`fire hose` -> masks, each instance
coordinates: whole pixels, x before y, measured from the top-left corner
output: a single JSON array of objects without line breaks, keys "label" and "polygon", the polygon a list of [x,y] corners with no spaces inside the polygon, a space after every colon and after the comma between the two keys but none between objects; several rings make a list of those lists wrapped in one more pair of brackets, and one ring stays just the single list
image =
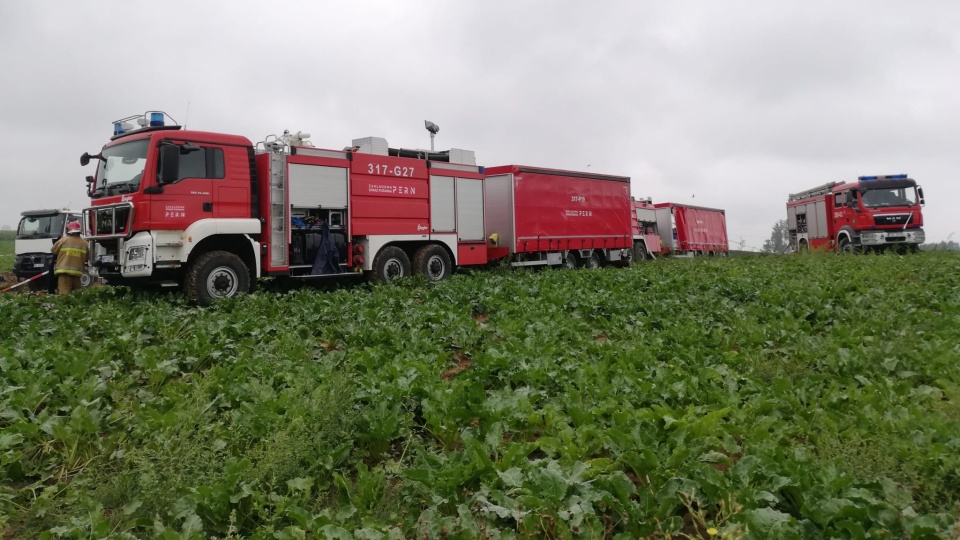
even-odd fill
[{"label": "fire hose", "polygon": [[0,289],[0,293],[4,293],[19,287],[44,276],[51,272],[48,270],[42,273],[22,282],[16,283],[16,284],[1,290]]}]

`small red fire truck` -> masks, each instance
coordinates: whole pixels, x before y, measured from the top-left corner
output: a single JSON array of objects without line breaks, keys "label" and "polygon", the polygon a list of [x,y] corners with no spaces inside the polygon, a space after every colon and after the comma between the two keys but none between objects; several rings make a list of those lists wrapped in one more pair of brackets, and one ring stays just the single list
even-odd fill
[{"label": "small red fire truck", "polygon": [[727,255],[729,251],[725,214],[725,210],[675,203],[659,203],[654,205],[664,253],[679,256]]},{"label": "small red fire truck", "polygon": [[906,174],[883,176],[860,176],[857,181],[848,183],[831,182],[789,196],[787,204],[787,217],[790,245],[795,252],[810,249],[833,250],[838,252],[855,253],[864,250],[882,250],[893,247],[916,251],[925,240],[921,208],[924,204],[923,189]]},{"label": "small red fire truck", "polygon": [[476,165],[474,152],[460,149],[441,151],[391,148],[383,138],[365,137],[340,150],[314,148],[308,134],[283,132],[254,145],[244,136],[183,130],[164,112],[152,111],[114,122],[114,135],[97,155],[81,155],[81,165],[97,162],[97,172],[87,178],[91,207],[84,210],[84,236],[93,243],[92,267],[111,284],[152,284],[184,288],[201,304],[247,292],[256,278],[266,276],[298,277],[361,275],[384,281],[415,273],[436,281],[446,278],[456,266],[480,265],[512,255],[512,265],[597,266],[604,263],[629,262],[633,255],[630,216],[629,178],[513,165],[485,169]]}]

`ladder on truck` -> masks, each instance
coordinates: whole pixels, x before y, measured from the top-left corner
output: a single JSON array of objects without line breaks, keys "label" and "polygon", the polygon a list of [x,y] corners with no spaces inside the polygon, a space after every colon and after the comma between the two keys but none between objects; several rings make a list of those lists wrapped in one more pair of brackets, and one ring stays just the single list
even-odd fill
[{"label": "ladder on truck", "polygon": [[798,193],[789,195],[788,202],[793,202],[817,196],[829,194],[835,186],[840,184],[837,182],[830,182],[823,185]]}]

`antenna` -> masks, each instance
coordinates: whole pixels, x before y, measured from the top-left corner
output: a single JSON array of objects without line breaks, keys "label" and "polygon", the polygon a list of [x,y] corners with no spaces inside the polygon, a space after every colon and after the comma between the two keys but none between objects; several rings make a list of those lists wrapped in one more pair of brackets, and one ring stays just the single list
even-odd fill
[{"label": "antenna", "polygon": [[187,128],[187,124],[189,116],[189,112],[190,102],[188,101],[187,107],[184,124],[183,129],[186,130]]}]

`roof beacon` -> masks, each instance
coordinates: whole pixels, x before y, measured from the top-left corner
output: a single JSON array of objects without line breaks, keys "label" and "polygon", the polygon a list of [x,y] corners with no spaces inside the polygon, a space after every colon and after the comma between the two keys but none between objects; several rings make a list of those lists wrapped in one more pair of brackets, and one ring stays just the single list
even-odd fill
[{"label": "roof beacon", "polygon": [[909,175],[905,174],[899,174],[897,175],[869,176],[862,176],[858,177],[858,181],[872,181],[877,180],[900,179],[907,179]]},{"label": "roof beacon", "polygon": [[131,116],[117,120],[113,122],[113,135],[116,136],[124,134],[137,129],[154,128],[163,128],[167,126],[166,119],[169,119],[171,126],[178,126],[177,122],[169,115],[161,111],[149,111],[143,114]]}]

